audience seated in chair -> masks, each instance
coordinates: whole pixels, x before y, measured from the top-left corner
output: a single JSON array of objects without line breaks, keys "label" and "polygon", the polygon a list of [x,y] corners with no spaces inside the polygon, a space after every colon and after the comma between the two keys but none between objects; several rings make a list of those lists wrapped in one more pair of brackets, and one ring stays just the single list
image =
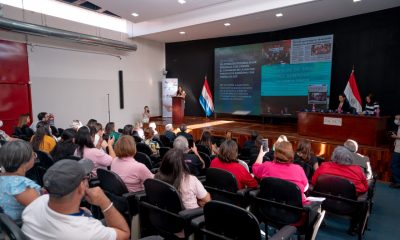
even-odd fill
[{"label": "audience seated in chair", "polygon": [[294,154],[291,142],[282,141],[275,144],[275,148],[274,159],[272,162],[269,161],[262,163],[262,160],[265,153],[261,147],[256,161],[252,167],[254,176],[260,179],[267,177],[273,177],[278,178],[289,181],[294,183],[298,186],[302,193],[302,202],[305,203],[307,202],[304,193],[309,188],[308,180],[305,174],[303,169],[298,165],[293,163]]},{"label": "audience seated in chair", "polygon": [[0,165],[4,170],[0,176],[0,207],[3,209],[4,213],[11,217],[15,221],[20,221],[23,209],[38,197],[40,196],[40,186],[31,180],[25,177],[26,172],[33,167],[35,159],[35,155],[29,143],[22,140],[18,140],[9,142],[0,148]]},{"label": "audience seated in chair", "polygon": [[213,138],[210,132],[208,131],[203,131],[201,138],[199,142],[199,145],[202,145],[208,147],[208,152],[204,152],[206,153],[210,156],[214,156],[218,154],[218,149],[215,143],[213,143]]},{"label": "audience seated in chair", "polygon": [[367,178],[367,180],[371,180],[373,177],[373,175],[370,162],[369,157],[362,155],[357,152],[358,150],[358,143],[355,141],[351,139],[349,139],[344,143],[344,147],[345,147],[352,153],[353,157],[353,163],[356,165],[360,166],[363,170]]},{"label": "audience seated in chair", "polygon": [[26,141],[30,141],[31,138],[34,134],[33,130],[30,127],[29,129],[30,121],[30,117],[29,113],[25,113],[27,114],[22,114],[19,116],[18,125],[14,128],[13,135],[14,136],[18,138],[22,139]]},{"label": "audience seated in chair", "polygon": [[71,128],[64,130],[63,133],[62,132],[61,137],[60,143],[59,141],[56,146],[51,153],[52,156],[54,161],[59,161],[57,160],[65,159],[69,156],[74,155],[75,152],[78,146],[75,143],[77,132],[72,128]]},{"label": "audience seated in chair", "polygon": [[[174,139],[175,141],[176,135],[173,131],[174,129],[173,130],[173,125],[171,124],[166,124],[165,127],[165,131],[163,135],[165,135],[168,139],[170,143],[173,143]],[[170,145],[165,145],[168,146],[170,147]]]},{"label": "audience seated in chair", "polygon": [[[113,206],[113,204],[99,187],[92,188],[88,188],[88,176],[94,168],[93,162],[86,160],[77,161],[71,160],[60,160],[53,165],[46,173],[44,177],[45,188],[49,194],[44,195],[38,198],[29,205],[23,213],[23,223],[22,231],[31,239],[128,239],[130,234],[129,228],[124,218]],[[107,227],[102,224],[99,220],[93,218],[88,210],[79,208],[83,197],[91,204],[100,207],[103,213]]]},{"label": "audience seated in chair", "polygon": [[[184,154],[185,163],[186,163],[191,174],[196,175],[194,176],[199,176],[204,168],[205,168],[205,164],[204,161],[199,154],[195,145],[190,149],[189,146],[188,140],[183,136],[178,136],[175,140],[173,144],[173,149],[177,149],[183,152]],[[191,149],[193,153],[193,154],[189,153],[190,151]]]},{"label": "audience seated in chair", "polygon": [[363,171],[360,166],[353,164],[353,156],[351,152],[346,148],[342,146],[337,146],[334,150],[332,154],[331,161],[322,163],[322,164],[317,170],[314,174],[312,178],[312,184],[315,185],[320,175],[332,175],[342,177],[347,179],[351,181],[355,185],[357,194],[361,194],[367,192],[368,188],[368,183]]},{"label": "audience seated in chair", "polygon": [[189,140],[193,140],[193,136],[189,133],[187,133],[187,128],[186,124],[181,124],[180,128],[179,126],[180,132],[179,132],[175,135],[180,136],[184,136],[189,142]]},{"label": "audience seated in chair", "polygon": [[75,156],[87,159],[93,161],[95,167],[92,172],[95,177],[97,168],[101,167],[102,168],[106,168],[110,166],[113,160],[116,156],[113,148],[114,138],[110,138],[107,142],[109,154],[105,153],[103,150],[95,148],[90,132],[88,127],[84,126],[79,129],[77,135],[76,142],[78,147],[74,154]]},{"label": "audience seated in chair", "polygon": [[210,194],[206,191],[204,187],[201,183],[195,176],[191,175],[187,166],[184,159],[184,153],[180,149],[174,148],[167,152],[162,161],[159,171],[155,174],[155,179],[159,179],[172,185],[176,188],[182,200],[185,209],[191,209],[201,207],[203,207],[206,202],[210,201]]},{"label": "audience seated in chair", "polygon": [[300,165],[303,169],[306,175],[308,180],[311,181],[311,179],[314,173],[318,168],[319,167],[318,162],[318,158],[313,154],[310,141],[303,139],[299,141],[295,155],[294,159],[294,163]]},{"label": "audience seated in chair", "polygon": [[40,151],[45,152],[49,154],[55,147],[57,143],[56,141],[51,134],[50,127],[47,123],[43,122],[39,122],[37,125],[37,130],[33,136],[31,140],[31,143],[35,151]]},{"label": "audience seated in chair", "polygon": [[154,130],[151,128],[146,128],[144,131],[145,138],[144,143],[149,146],[152,152],[152,156],[153,155],[159,156],[159,150],[160,146],[159,142],[154,139]]},{"label": "audience seated in chair", "polygon": [[117,157],[112,162],[111,166],[111,170],[120,176],[130,192],[135,192],[144,190],[143,182],[149,178],[153,178],[154,176],[147,167],[143,164],[135,160],[134,157],[136,154],[136,145],[132,136],[128,135],[122,135],[119,140],[115,146],[115,153]]},{"label": "audience seated in chair", "polygon": [[222,143],[220,147],[218,156],[211,162],[210,168],[217,168],[225,170],[232,173],[235,177],[238,185],[238,189],[249,188],[253,188],[257,187],[258,183],[243,166],[239,164],[237,159],[238,155],[238,148],[236,142],[232,140],[227,140]]},{"label": "audience seated in chair", "polygon": [[108,123],[107,123],[105,127],[104,134],[106,134],[110,137],[112,136],[113,140],[114,138],[114,142],[113,144],[115,145],[119,138],[120,134],[115,131],[115,124],[114,122],[110,122]]}]

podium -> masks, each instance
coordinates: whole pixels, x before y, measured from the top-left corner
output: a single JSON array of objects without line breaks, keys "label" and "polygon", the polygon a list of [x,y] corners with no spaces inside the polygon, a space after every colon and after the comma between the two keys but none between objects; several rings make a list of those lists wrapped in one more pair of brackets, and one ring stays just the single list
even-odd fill
[{"label": "podium", "polygon": [[184,109],[185,101],[183,98],[174,96],[173,98],[172,96],[172,123],[175,124],[179,124],[183,123],[184,113]]}]

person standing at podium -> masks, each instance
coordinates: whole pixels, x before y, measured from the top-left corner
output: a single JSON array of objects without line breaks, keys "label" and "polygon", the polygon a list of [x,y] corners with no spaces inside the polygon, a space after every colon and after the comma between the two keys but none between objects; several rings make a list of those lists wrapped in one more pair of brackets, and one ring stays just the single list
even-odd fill
[{"label": "person standing at podium", "polygon": [[182,86],[178,86],[178,91],[177,89],[176,97],[181,97],[183,101],[183,113],[185,109],[185,101],[186,93],[183,89]]},{"label": "person standing at podium", "polygon": [[182,86],[178,86],[178,89],[176,95],[178,97],[184,98],[182,99],[185,100],[186,94],[187,93],[183,90]]},{"label": "person standing at podium", "polygon": [[351,108],[349,103],[346,98],[345,94],[341,93],[340,95],[339,93],[339,104],[337,110],[338,113],[346,113],[351,111]]}]

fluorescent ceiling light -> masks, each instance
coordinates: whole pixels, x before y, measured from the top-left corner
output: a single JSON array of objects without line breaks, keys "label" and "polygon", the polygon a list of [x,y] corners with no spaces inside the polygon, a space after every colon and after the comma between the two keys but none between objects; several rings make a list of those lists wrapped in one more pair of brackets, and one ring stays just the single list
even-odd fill
[{"label": "fluorescent ceiling light", "polygon": [[361,2],[361,0],[353,0],[353,2]]},{"label": "fluorescent ceiling light", "polygon": [[127,24],[127,20],[109,16],[92,11],[84,9],[64,3],[52,0],[25,0],[21,1],[11,0],[0,0],[0,3],[22,9],[35,12],[42,14],[76,22],[86,24],[93,26],[111,30],[126,33],[128,33]]},{"label": "fluorescent ceiling light", "polygon": [[276,17],[282,17],[284,15],[282,13],[278,13],[277,12]]},{"label": "fluorescent ceiling light", "polygon": [[187,2],[184,0],[179,0],[177,1],[181,4],[185,4]]},{"label": "fluorescent ceiling light", "polygon": [[224,23],[224,26],[228,27],[228,26],[232,25],[231,24],[227,22],[228,23]]},{"label": "fluorescent ceiling light", "polygon": [[179,34],[183,35],[187,33],[183,31],[181,31],[180,30]]},{"label": "fluorescent ceiling light", "polygon": [[134,12],[134,13],[131,14],[132,16],[137,17],[139,16],[139,14]]}]

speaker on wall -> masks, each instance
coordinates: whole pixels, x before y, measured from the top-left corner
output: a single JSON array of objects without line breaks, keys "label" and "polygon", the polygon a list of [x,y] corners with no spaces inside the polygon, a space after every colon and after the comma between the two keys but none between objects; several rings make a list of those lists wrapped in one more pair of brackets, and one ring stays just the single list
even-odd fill
[{"label": "speaker on wall", "polygon": [[123,82],[123,72],[121,69],[119,72],[119,88],[120,104],[120,109],[123,109],[124,107],[124,99]]}]

